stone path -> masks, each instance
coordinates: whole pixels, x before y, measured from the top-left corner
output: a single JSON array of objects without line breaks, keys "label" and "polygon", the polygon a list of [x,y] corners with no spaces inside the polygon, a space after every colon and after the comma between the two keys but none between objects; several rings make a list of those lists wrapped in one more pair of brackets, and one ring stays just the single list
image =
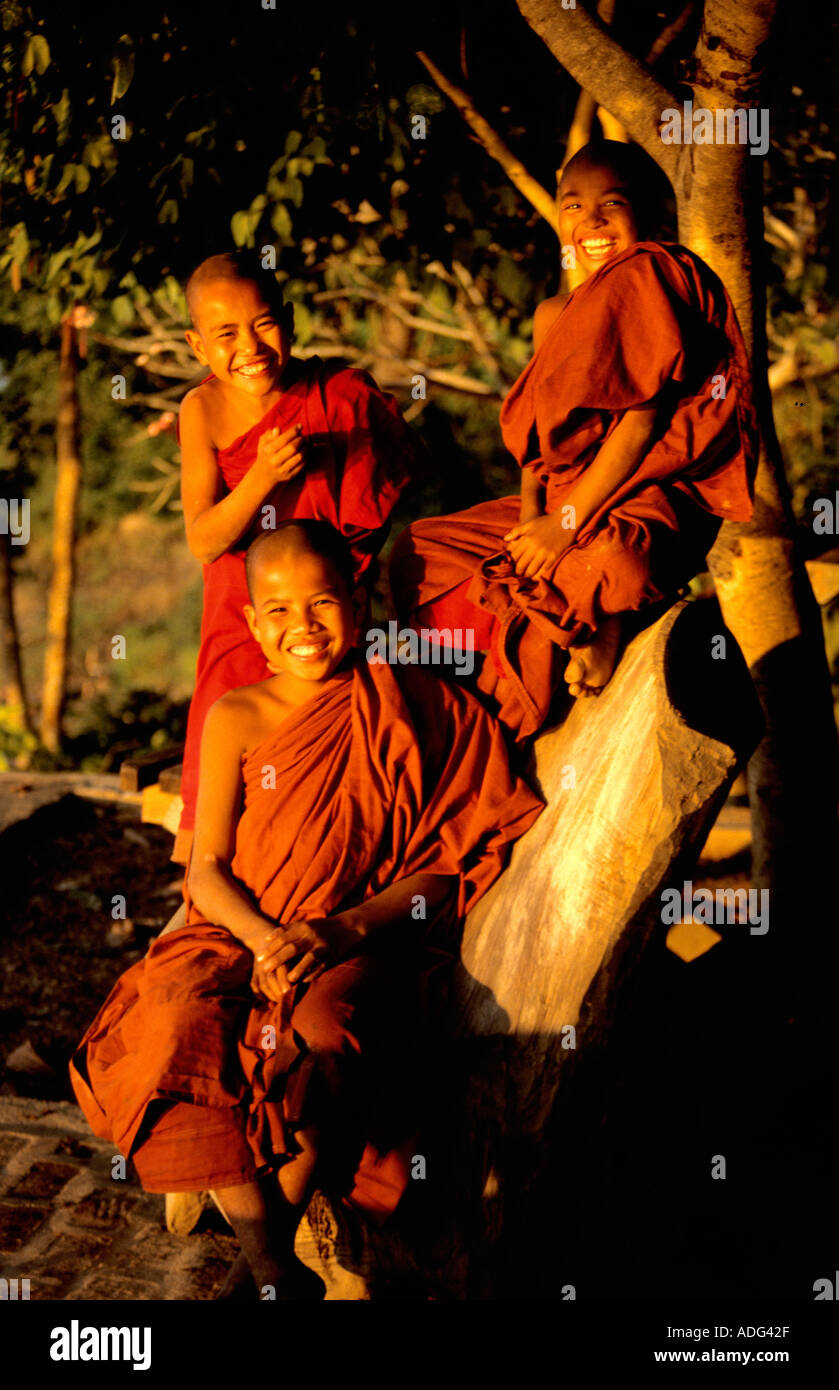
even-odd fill
[{"label": "stone path", "polygon": [[[211,1300],[220,1286],[237,1250],[233,1237],[211,1228],[185,1238],[169,1235],[164,1226],[164,1196],[144,1193],[129,1163],[125,1179],[112,1177],[113,1146],[92,1136],[79,1109],[74,1104],[4,1096],[0,1097],[0,1278],[29,1279],[29,1300]],[[205,1214],[202,1228],[217,1218]]]}]

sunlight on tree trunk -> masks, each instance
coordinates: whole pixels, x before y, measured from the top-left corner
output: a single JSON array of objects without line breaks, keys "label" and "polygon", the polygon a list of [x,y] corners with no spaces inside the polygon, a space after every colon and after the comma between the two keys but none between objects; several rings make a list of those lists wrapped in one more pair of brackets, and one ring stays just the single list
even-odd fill
[{"label": "sunlight on tree trunk", "polygon": [[0,701],[8,707],[10,718],[16,727],[26,732],[32,732],[22,672],[18,632],[13,603],[13,572],[11,560],[11,543],[8,534],[0,531],[0,644],[2,679],[0,687]]},{"label": "sunlight on tree trunk", "polygon": [[[618,45],[601,25],[583,9],[565,10],[551,0],[517,0],[522,15],[572,77],[619,120],[669,177],[677,196],[680,240],[715,269],[731,295],[753,364],[761,443],[753,521],[724,524],[709,560],[726,622],[744,652],[761,701],[768,732],[748,768],[753,832],[753,880],[759,887],[770,883],[778,906],[804,911],[807,900],[817,904],[836,845],[836,733],[821,626],[804,566],[794,553],[793,523],[769,394],[764,295],[752,268],[762,255],[762,160],[741,144],[663,144],[660,133],[663,110],[682,104],[646,65]],[[692,63],[694,105],[711,110],[758,106],[775,7],[774,0],[748,0],[736,8],[717,0],[707,0]]]},{"label": "sunlight on tree trunk", "polygon": [[77,333],[70,318],[62,321],[59,375],[59,394],[56,435],[56,484],[54,506],[52,556],[53,569],[47,604],[47,631],[42,692],[41,739],[48,751],[58,752],[61,742],[61,719],[65,694],[70,635],[74,571],[76,515],[82,472],[79,448],[78,361]]}]

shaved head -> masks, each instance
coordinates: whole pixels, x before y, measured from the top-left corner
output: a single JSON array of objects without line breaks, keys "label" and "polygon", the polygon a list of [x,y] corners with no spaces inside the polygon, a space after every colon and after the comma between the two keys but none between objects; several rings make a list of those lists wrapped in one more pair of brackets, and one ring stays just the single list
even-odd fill
[{"label": "shaved head", "polygon": [[281,292],[273,272],[264,269],[256,252],[238,251],[214,255],[201,262],[188,279],[185,290],[188,311],[193,325],[197,328],[196,307],[202,292],[208,285],[222,281],[242,280],[251,282],[257,286],[265,301],[273,309],[280,313],[284,306]]},{"label": "shaved head", "polygon": [[356,586],[353,557],[347,542],[341,533],[327,522],[303,518],[281,522],[274,530],[264,532],[249,547],[246,558],[246,574],[249,594],[253,603],[254,578],[259,567],[264,563],[291,556],[313,555],[330,563],[344,583],[348,594],[352,594]]},{"label": "shaved head", "polygon": [[622,187],[631,204],[642,241],[655,235],[664,219],[664,206],[668,193],[672,193],[666,179],[652,159],[636,144],[607,140],[597,140],[584,145],[566,164],[561,177],[558,194],[560,200],[574,190],[575,176],[594,169],[614,172],[617,187]]}]

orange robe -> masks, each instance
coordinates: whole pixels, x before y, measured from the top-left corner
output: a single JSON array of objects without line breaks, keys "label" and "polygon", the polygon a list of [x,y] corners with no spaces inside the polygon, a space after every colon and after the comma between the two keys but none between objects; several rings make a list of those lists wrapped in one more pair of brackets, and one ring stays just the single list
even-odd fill
[{"label": "orange robe", "polygon": [[624,613],[672,596],[701,569],[722,519],[749,520],[757,446],[748,361],[732,304],[719,280],[701,260],[683,247],[642,241],[608,263],[572,293],[539,348],[503,403],[500,421],[505,444],[521,467],[535,471],[545,488],[545,512],[559,509],[627,409],[662,401],[662,418],[643,461],[580,530],[546,579],[520,579],[503,544],[504,534],[519,521],[519,497],[486,502],[458,514],[414,522],[396,543],[391,562],[391,585],[399,617],[419,628],[475,628],[475,647],[489,652],[478,682],[500,717],[521,739],[535,732],[544,721],[561,678],[567,647],[589,641],[604,616]]},{"label": "orange robe", "polygon": [[268,917],[282,923],[336,913],[417,872],[450,875],[458,880],[457,902],[430,923],[405,922],[359,955],[326,971],[311,985],[296,985],[280,1006],[251,993],[252,955],[227,930],[208,923],[190,903],[187,926],[155,941],[147,955],[121,977],[79,1045],[70,1067],[75,1093],[95,1133],[133,1157],[142,1184],[149,1191],[196,1191],[246,1182],[295,1151],[294,1129],[310,1123],[331,1127],[344,1198],[372,1214],[387,1215],[404,1191],[416,1142],[411,1088],[400,1084],[400,1068],[419,1065],[420,1021],[448,974],[457,946],[457,923],[502,871],[509,845],[536,819],[543,803],[510,773],[502,732],[473,697],[417,669],[370,665],[358,657],[349,680],[332,680],[243,761],[244,800],[231,870]]},{"label": "orange robe", "polygon": [[422,465],[417,438],[404,422],[394,399],[378,389],[369,374],[352,369],[337,369],[314,358],[302,364],[294,361],[281,398],[256,425],[218,454],[217,459],[226,494],[233,490],[255,462],[260,439],[270,429],[286,430],[296,423],[302,424],[306,460],[301,474],[266,497],[263,506],[273,506],[274,516],[261,510],[233,548],[203,568],[204,594],[201,639],[187,729],[181,789],[184,805],[173,858],[186,864],[194,822],[203,723],[213,702],[231,689],[264,679],[269,674],[261,651],[249,632],[242,610],[248,601],[244,556],[250,543],[263,531],[263,515],[273,523],[296,517],[327,520],[350,541],[359,577],[365,576],[387,535],[389,516],[403,490]]}]

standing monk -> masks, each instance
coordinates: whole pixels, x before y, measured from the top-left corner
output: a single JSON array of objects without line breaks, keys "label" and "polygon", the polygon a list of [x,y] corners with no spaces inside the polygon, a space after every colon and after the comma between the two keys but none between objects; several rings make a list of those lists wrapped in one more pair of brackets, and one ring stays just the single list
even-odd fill
[{"label": "standing monk", "polygon": [[159,937],[146,956],[123,975],[86,1033],[70,1067],[75,1093],[94,1131],[131,1155],[144,1189],[155,1192],[212,1190],[235,1230],[256,1285],[288,1298],[323,1296],[322,1282],[294,1258],[294,1234],[314,1184],[329,1166],[331,1190],[381,1220],[393,1210],[407,1186],[415,1145],[416,1097],[400,1076],[420,1036],[419,1022],[457,949],[456,924],[500,874],[511,842],[534,822],[542,802],[510,773],[501,730],[473,697],[416,668],[369,664],[354,646],[366,601],[344,539],[324,522],[286,522],[249,549],[247,621],[272,674],[217,701],[205,722],[195,840],[187,884],[187,926]]},{"label": "standing monk", "polygon": [[397,611],[417,627],[475,629],[475,647],[487,653],[478,686],[518,739],[535,733],[544,722],[563,676],[572,696],[598,694],[613,672],[620,642],[620,615],[672,596],[701,569],[723,519],[746,520],[751,516],[756,440],[747,356],[731,303],[720,281],[700,259],[681,246],[644,239],[651,210],[635,148],[608,141],[584,147],[566,166],[559,189],[560,235],[587,277],[579,287],[540,305],[534,320],[535,354],[503,403],[500,419],[504,441],[522,468],[522,496],[483,503],[464,512],[414,523],[395,546],[390,575]]},{"label": "standing monk", "polygon": [[195,355],[213,374],[184,397],[178,421],[182,453],[182,495],[188,545],[204,566],[204,601],[200,648],[187,730],[182,787],[184,808],[172,858],[187,863],[194,821],[201,730],[209,708],[224,692],[267,675],[264,660],[242,614],[247,598],[243,561],[249,542],[284,518],[320,518],[336,526],[351,544],[359,575],[370,577],[371,562],[386,538],[391,510],[418,467],[418,446],[391,396],[381,393],[366,372],[328,367],[316,357],[304,363],[291,358],[293,310],[283,303],[274,274],[263,270],[255,253],[233,253],[209,257],[194,271],[185,288],[193,328],[185,335]]}]

